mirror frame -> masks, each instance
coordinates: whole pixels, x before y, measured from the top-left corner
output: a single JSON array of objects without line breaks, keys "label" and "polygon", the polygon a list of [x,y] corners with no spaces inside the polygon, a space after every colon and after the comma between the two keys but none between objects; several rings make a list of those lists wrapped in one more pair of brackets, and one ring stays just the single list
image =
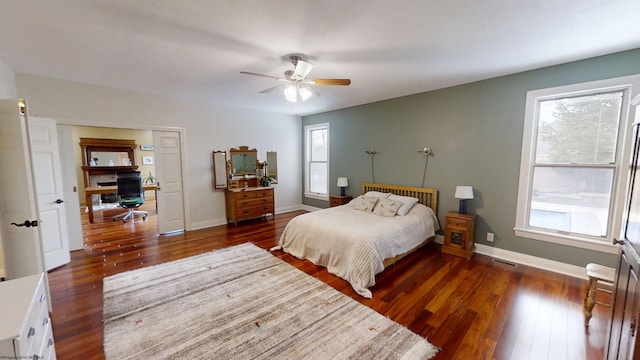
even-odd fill
[{"label": "mirror frame", "polygon": [[228,187],[227,159],[227,155],[226,151],[212,151],[213,169],[213,186],[215,190],[220,189],[227,189]]},{"label": "mirror frame", "polygon": [[267,162],[266,168],[265,175],[268,179],[274,179],[269,181],[272,183],[277,184],[278,180],[277,159],[277,151],[266,151],[266,164]]},{"label": "mirror frame", "polygon": [[[238,175],[251,174],[255,175],[255,170],[260,167],[258,160],[257,153],[257,149],[251,149],[246,146],[241,146],[238,148],[231,148],[229,152],[231,165],[231,169],[230,173],[235,176]],[[253,166],[253,171],[249,172],[242,172],[238,173],[232,171],[237,168],[233,163],[234,155],[241,155],[243,154],[253,155],[255,158],[255,163]]]}]

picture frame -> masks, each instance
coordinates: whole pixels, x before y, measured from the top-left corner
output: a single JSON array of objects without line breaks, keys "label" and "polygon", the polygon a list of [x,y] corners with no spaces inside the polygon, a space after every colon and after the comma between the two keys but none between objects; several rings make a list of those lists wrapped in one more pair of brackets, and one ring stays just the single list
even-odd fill
[{"label": "picture frame", "polygon": [[154,146],[152,145],[140,145],[140,149],[143,151],[152,151],[154,150]]},{"label": "picture frame", "polygon": [[154,164],[154,161],[153,156],[143,156],[142,159],[142,164],[146,165],[150,165]]}]

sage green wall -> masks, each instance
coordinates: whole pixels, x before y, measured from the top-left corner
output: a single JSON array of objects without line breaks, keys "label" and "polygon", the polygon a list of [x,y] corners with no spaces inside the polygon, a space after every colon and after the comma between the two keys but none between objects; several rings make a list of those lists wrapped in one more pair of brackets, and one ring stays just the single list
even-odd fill
[{"label": "sage green wall", "polygon": [[[361,183],[372,181],[371,159],[364,151],[372,147],[381,152],[373,158],[375,182],[421,186],[426,157],[416,151],[426,146],[432,147],[433,156],[429,156],[424,186],[439,188],[438,216],[442,224],[445,212],[457,210],[458,201],[453,198],[456,185],[473,185],[475,198],[469,202],[469,212],[479,214],[476,229],[476,242],[490,246],[580,266],[592,261],[615,267],[616,256],[534,240],[516,237],[514,231],[526,93],[531,90],[640,73],[640,49],[535,70],[330,112],[303,117],[303,125],[330,122],[330,172],[331,194],[338,194],[336,180],[338,176],[347,176],[349,181],[348,195],[359,195]],[[303,198],[304,205],[327,207],[327,202]],[[495,233],[495,243],[489,243],[484,240],[487,232]]]}]

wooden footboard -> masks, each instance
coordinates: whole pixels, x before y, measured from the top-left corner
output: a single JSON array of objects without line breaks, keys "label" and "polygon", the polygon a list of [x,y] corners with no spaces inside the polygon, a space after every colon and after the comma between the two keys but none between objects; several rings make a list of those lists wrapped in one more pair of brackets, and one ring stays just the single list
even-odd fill
[{"label": "wooden footboard", "polygon": [[[401,196],[406,196],[418,198],[418,202],[432,209],[437,216],[437,200],[438,194],[437,189],[395,185],[368,183],[362,183],[362,194],[364,194],[368,191],[377,191],[386,193],[390,193]],[[434,240],[436,236],[429,238],[414,248],[402,254],[384,260],[384,266],[385,268],[398,261],[428,243]]]}]

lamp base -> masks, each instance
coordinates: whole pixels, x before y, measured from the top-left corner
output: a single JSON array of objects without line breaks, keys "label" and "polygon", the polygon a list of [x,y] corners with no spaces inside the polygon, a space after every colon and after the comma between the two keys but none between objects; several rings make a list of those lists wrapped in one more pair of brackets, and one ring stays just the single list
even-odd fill
[{"label": "lamp base", "polygon": [[345,196],[345,187],[340,187],[340,196]]},{"label": "lamp base", "polygon": [[461,199],[459,205],[459,214],[467,214],[467,200],[465,199]]}]

